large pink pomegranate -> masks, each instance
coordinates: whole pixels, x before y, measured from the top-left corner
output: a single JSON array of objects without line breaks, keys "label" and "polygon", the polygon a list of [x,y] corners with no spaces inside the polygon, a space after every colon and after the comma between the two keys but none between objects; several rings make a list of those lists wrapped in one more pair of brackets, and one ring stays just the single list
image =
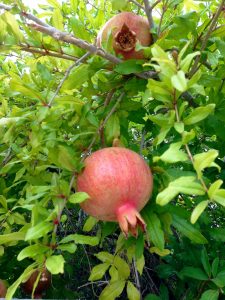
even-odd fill
[{"label": "large pink pomegranate", "polygon": [[102,47],[107,40],[110,33],[112,34],[112,38],[113,40],[112,45],[114,50],[116,54],[121,54],[125,60],[130,59],[144,59],[144,53],[142,50],[138,51],[135,50],[135,47],[138,42],[143,46],[149,46],[152,42],[152,37],[150,33],[150,27],[147,19],[143,17],[130,12],[122,12],[108,20],[99,33],[97,37],[97,46]]},{"label": "large pink pomegranate", "polygon": [[77,183],[77,191],[89,193],[90,198],[83,202],[81,206],[86,213],[100,220],[111,221],[117,221],[125,235],[130,231],[133,235],[137,236],[137,227],[139,224],[144,231],[145,229],[145,223],[139,213],[148,201],[152,191],[153,183],[152,175],[150,169],[144,160],[136,153],[126,148],[114,147],[110,147],[99,150],[95,152],[84,161],[85,167],[83,172],[78,176]]}]

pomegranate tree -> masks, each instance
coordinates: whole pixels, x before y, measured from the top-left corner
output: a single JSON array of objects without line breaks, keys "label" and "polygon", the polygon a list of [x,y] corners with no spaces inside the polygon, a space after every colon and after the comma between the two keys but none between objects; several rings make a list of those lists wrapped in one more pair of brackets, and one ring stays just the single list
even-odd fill
[{"label": "pomegranate tree", "polygon": [[[34,294],[34,299],[41,299],[42,297],[42,293],[48,289],[50,287],[51,283],[51,276],[50,272],[46,269],[44,269],[41,274],[37,285]],[[23,285],[23,289],[26,294],[32,294],[33,288],[40,271],[38,270],[37,269]]]},{"label": "pomegranate tree", "polygon": [[149,46],[152,41],[152,37],[150,33],[150,29],[149,24],[147,19],[143,17],[130,12],[122,12],[108,20],[99,33],[97,37],[97,46],[100,47],[104,46],[104,42],[106,42],[110,33],[112,34],[112,45],[114,50],[116,54],[121,54],[125,60],[130,59],[144,59],[144,54],[142,50],[137,51],[135,48],[138,42],[143,46]]},{"label": "pomegranate tree", "polygon": [[84,211],[90,215],[95,217],[100,220],[109,221],[117,221],[121,229],[127,237],[129,230],[135,237],[137,234],[137,225],[141,226],[142,230],[145,230],[146,225],[139,212],[145,205],[148,201],[152,191],[153,183],[152,175],[150,169],[144,160],[136,153],[126,148],[114,147],[110,147],[99,150],[95,152],[84,161],[85,167],[83,172],[78,176],[77,183],[77,191],[85,192],[89,194],[90,198],[83,202],[81,206]]}]

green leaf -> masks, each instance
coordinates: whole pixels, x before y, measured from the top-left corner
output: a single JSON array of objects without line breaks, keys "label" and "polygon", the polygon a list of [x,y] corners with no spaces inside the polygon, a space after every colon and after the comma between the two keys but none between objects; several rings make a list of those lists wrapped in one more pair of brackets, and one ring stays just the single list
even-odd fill
[{"label": "green leaf", "polygon": [[209,201],[207,200],[205,201],[201,201],[194,209],[191,215],[191,222],[192,224],[196,223],[196,222],[200,216],[201,215],[208,205]]},{"label": "green leaf", "polygon": [[119,276],[118,271],[114,266],[110,266],[112,267],[109,269],[110,278],[111,276],[110,283],[111,283],[115,281],[118,281],[119,280]]},{"label": "green leaf", "polygon": [[98,259],[105,263],[106,262],[112,264],[114,259],[114,256],[108,252],[103,251],[101,252],[100,252],[94,255],[98,258]]},{"label": "green leaf", "polygon": [[158,99],[156,100],[161,101],[164,103],[171,103],[172,101],[171,91],[169,89],[167,85],[163,82],[157,81],[153,79],[149,79],[147,87],[148,87],[149,91],[153,98]]},{"label": "green leaf", "polygon": [[205,168],[210,167],[218,167],[220,170],[220,168],[216,163],[215,165],[214,161],[218,155],[218,151],[213,149],[211,149],[207,152],[206,152],[194,155],[193,160],[194,158],[194,164],[193,164],[196,171],[198,175],[198,178],[201,178],[202,176],[202,172]]},{"label": "green leaf", "polygon": [[210,185],[209,189],[208,190],[208,195],[210,199],[212,199],[223,183],[223,181],[222,180],[218,180],[216,181]]},{"label": "green leaf", "polygon": [[209,258],[206,250],[205,247],[204,247],[201,252],[201,261],[205,271],[207,274],[209,278],[211,275],[211,267],[209,262]]},{"label": "green leaf", "polygon": [[200,300],[218,300],[219,298],[219,290],[214,290],[210,289],[210,290],[205,291],[201,296]]},{"label": "green leaf", "polygon": [[170,254],[172,252],[168,249],[162,249],[162,250],[157,247],[151,247],[150,249],[150,253],[154,253],[158,255],[164,257],[162,256],[166,256]]},{"label": "green leaf", "polygon": [[180,193],[182,193],[190,195],[204,195],[205,193],[204,189],[200,183],[196,182],[196,178],[192,176],[183,176],[169,183],[168,187],[158,194],[156,198],[156,203],[163,206],[167,204],[171,201]]},{"label": "green leaf", "polygon": [[63,167],[70,171],[75,171],[76,167],[76,159],[74,159],[74,155],[73,150],[68,147],[61,145],[60,146],[59,144],[57,153],[58,157],[58,161],[62,167]]},{"label": "green leaf", "polygon": [[77,246],[73,243],[69,243],[67,244],[58,245],[57,248],[57,249],[62,251],[66,251],[72,254],[76,252],[77,248]]},{"label": "green leaf", "polygon": [[212,270],[212,273],[213,277],[217,277],[216,276],[218,272],[219,262],[220,262],[218,257],[214,258],[214,259],[212,263],[212,268],[211,266]]},{"label": "green leaf", "polygon": [[3,256],[5,251],[3,246],[0,245],[0,257]]},{"label": "green leaf", "polygon": [[2,16],[2,18],[7,24],[8,25],[10,30],[18,41],[18,42],[22,42],[24,41],[24,37],[21,31],[20,30],[19,25],[15,17],[10,12],[6,11]]},{"label": "green leaf", "polygon": [[0,203],[3,207],[4,208],[7,210],[8,209],[7,206],[7,202],[6,198],[2,195],[0,195]]},{"label": "green leaf", "polygon": [[143,210],[143,217],[145,220],[147,224],[147,231],[148,231],[151,242],[157,247],[162,250],[164,249],[165,240],[164,239],[164,233],[161,227],[161,224],[159,219],[157,215],[154,213],[150,211],[145,210],[144,212]]},{"label": "green leaf", "polygon": [[137,60],[129,59],[119,64],[115,67],[115,71],[119,73],[120,74],[126,75],[134,73],[139,73],[143,71],[142,62]]},{"label": "green leaf", "polygon": [[208,115],[212,113],[213,112],[215,108],[215,104],[208,104],[208,105],[200,107],[195,108],[183,121],[185,125],[191,125],[201,121],[208,117]]},{"label": "green leaf", "polygon": [[174,214],[173,215],[173,223],[172,221],[173,226],[185,236],[195,243],[200,244],[204,244],[208,243],[207,239],[201,234],[199,230],[198,230],[192,225],[184,219]]},{"label": "green leaf", "polygon": [[18,241],[22,240],[21,241],[25,240],[25,232],[12,232],[14,233],[4,234],[0,235],[0,245],[2,244]]},{"label": "green leaf", "polygon": [[136,266],[138,271],[141,276],[142,274],[144,269],[145,263],[145,258],[143,254],[141,257],[136,260]]},{"label": "green leaf", "polygon": [[151,50],[153,57],[152,61],[156,60],[160,67],[160,75],[165,77],[165,78],[170,80],[173,75],[176,74],[176,66],[175,62],[171,59],[169,58],[169,54],[167,53],[155,43]]},{"label": "green leaf", "polygon": [[64,30],[63,19],[63,15],[62,17],[61,10],[59,9],[54,9],[54,11],[52,17],[52,22],[54,27],[62,31]]},{"label": "green leaf", "polygon": [[129,300],[139,300],[141,299],[141,295],[139,291],[133,284],[131,281],[128,281],[127,284],[127,296]]},{"label": "green leaf", "polygon": [[85,64],[81,64],[81,65],[74,68],[70,75],[64,83],[62,87],[62,89],[63,91],[68,90],[77,89],[81,87],[83,83],[85,83],[89,78],[89,73],[90,75],[89,69],[89,65]]},{"label": "green leaf", "polygon": [[102,293],[100,295],[99,300],[114,300],[118,297],[119,297],[123,290],[126,282],[123,280],[119,280],[111,283],[103,289]]},{"label": "green leaf", "polygon": [[185,77],[185,73],[181,70],[176,73],[178,74],[173,75],[171,78],[171,82],[174,88],[181,92],[183,92],[187,90],[187,79]]},{"label": "green leaf", "polygon": [[45,222],[41,222],[35,226],[28,229],[25,237],[25,241],[32,240],[34,240],[42,237],[46,235],[51,231],[53,230],[53,223],[48,223],[44,221]]},{"label": "green leaf", "polygon": [[49,247],[40,244],[36,244],[34,245],[28,246],[21,251],[20,252],[17,257],[17,260],[20,261],[28,257],[32,257],[31,258],[46,252],[49,251]]},{"label": "green leaf", "polygon": [[206,274],[201,268],[189,267],[184,267],[179,273],[179,275],[183,277],[183,276],[193,278],[199,280],[208,280],[208,276]]},{"label": "green leaf", "polygon": [[115,10],[125,10],[127,7],[128,1],[126,0],[111,0],[112,5],[112,9]]},{"label": "green leaf", "polygon": [[94,226],[98,223],[98,220],[95,218],[91,216],[89,216],[86,221],[83,228],[83,231],[88,232],[92,230]]},{"label": "green leaf", "polygon": [[113,265],[117,268],[119,277],[121,278],[119,279],[127,279],[130,275],[130,268],[126,261],[123,259],[118,255],[116,255],[114,259]]},{"label": "green leaf", "polygon": [[162,300],[161,297],[158,296],[154,294],[148,294],[146,298],[143,300]]},{"label": "green leaf", "polygon": [[91,271],[91,273],[88,280],[91,281],[95,281],[101,279],[110,266],[110,264],[108,263],[101,263],[103,264],[96,265]]},{"label": "green leaf", "polygon": [[225,189],[221,189],[217,190],[215,193],[214,191],[213,200],[215,201],[220,204],[220,205],[225,206]]},{"label": "green leaf", "polygon": [[181,150],[180,149],[183,143],[179,142],[177,143],[170,144],[169,149],[167,150],[160,156],[159,157],[157,156],[153,158],[153,161],[156,162],[159,160],[166,161],[164,162],[171,163],[175,163],[181,161],[186,161],[188,158],[186,153]]},{"label": "green leaf", "polygon": [[62,255],[55,255],[48,257],[45,264],[46,264],[46,268],[48,269],[51,274],[55,274],[64,273],[64,265],[65,261]]},{"label": "green leaf", "polygon": [[77,234],[72,234],[67,236],[60,241],[60,243],[67,243],[71,241],[73,241],[77,244],[86,244],[91,246],[95,246],[98,245],[99,241],[99,238],[97,237],[88,236]]},{"label": "green leaf", "polygon": [[37,91],[28,86],[27,86],[21,82],[19,82],[15,79],[12,79],[10,82],[10,87],[11,89],[16,91],[24,95],[37,101],[38,100],[44,102],[44,100],[41,94]]},{"label": "green leaf", "polygon": [[179,133],[182,134],[184,131],[184,123],[182,122],[175,122],[174,125],[175,130]]},{"label": "green leaf", "polygon": [[69,200],[69,202],[74,204],[81,203],[89,198],[90,198],[88,194],[84,192],[77,192],[73,194],[69,197],[68,202]]},{"label": "green leaf", "polygon": [[195,56],[200,55],[200,52],[198,51],[196,52],[194,52],[189,54],[181,61],[180,66],[181,70],[185,73],[188,72],[190,65],[194,57],[197,57]]},{"label": "green leaf", "polygon": [[220,288],[224,288],[225,286],[225,270],[224,270],[220,272],[219,272],[215,278],[211,280]]},{"label": "green leaf", "polygon": [[107,140],[108,143],[112,143],[112,142],[114,138],[118,138],[120,135],[120,123],[118,115],[115,113],[109,118],[106,124],[105,131],[105,133]]}]

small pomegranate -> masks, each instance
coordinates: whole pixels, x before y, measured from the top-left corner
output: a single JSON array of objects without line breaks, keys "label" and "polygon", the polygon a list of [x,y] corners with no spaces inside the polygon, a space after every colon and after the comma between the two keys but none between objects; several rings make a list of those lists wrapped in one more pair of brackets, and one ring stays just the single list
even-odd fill
[{"label": "small pomegranate", "polygon": [[113,41],[112,44],[114,50],[116,54],[121,54],[125,60],[132,59],[144,59],[144,53],[142,50],[138,51],[135,50],[136,45],[138,42],[143,46],[149,46],[152,42],[152,37],[150,33],[150,29],[149,24],[147,19],[143,17],[130,12],[122,12],[108,20],[99,33],[97,37],[97,46],[102,48],[103,43],[107,41],[109,33],[111,32]]},{"label": "small pomegranate", "polygon": [[[40,278],[34,293],[34,298],[37,299],[41,299],[42,297],[42,292],[46,291],[50,286],[51,284],[51,273],[46,269],[44,269],[41,274]],[[33,288],[33,287],[38,276],[40,271],[38,270],[37,269],[23,285],[23,289],[26,294],[32,294]]]},{"label": "small pomegranate", "polygon": [[83,172],[78,175],[77,184],[77,191],[89,193],[90,198],[83,202],[81,206],[84,211],[90,215],[95,217],[100,220],[111,221],[117,221],[121,229],[127,237],[129,231],[135,236],[137,235],[137,228],[139,224],[144,232],[146,225],[139,212],[145,205],[148,201],[152,191],[153,183],[152,175],[150,169],[144,160],[136,153],[126,148],[114,147],[100,149],[84,160],[85,167]]},{"label": "small pomegranate", "polygon": [[7,291],[6,283],[2,280],[0,278],[0,298],[5,298]]}]

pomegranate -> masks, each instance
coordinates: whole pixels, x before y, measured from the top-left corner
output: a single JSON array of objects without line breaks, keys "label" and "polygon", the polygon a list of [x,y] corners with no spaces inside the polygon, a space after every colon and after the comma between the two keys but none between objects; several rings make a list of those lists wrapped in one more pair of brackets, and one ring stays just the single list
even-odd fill
[{"label": "pomegranate", "polygon": [[7,288],[6,285],[4,281],[0,279],[0,298],[5,298],[7,292]]},{"label": "pomegranate", "polygon": [[[46,269],[44,269],[41,274],[40,278],[34,293],[34,298],[37,299],[41,299],[42,297],[42,292],[43,292],[49,288],[51,284],[51,276],[50,272]],[[33,287],[38,276],[40,271],[38,270],[37,269],[23,285],[23,289],[26,294],[32,294],[33,288]]]},{"label": "pomegranate", "polygon": [[121,229],[127,237],[129,231],[135,236],[137,235],[137,228],[139,224],[144,232],[146,225],[139,212],[145,205],[148,201],[152,191],[153,183],[152,175],[150,169],[144,160],[136,153],[126,148],[114,147],[110,147],[99,150],[90,155],[84,162],[85,166],[84,171],[78,175],[77,184],[77,191],[85,192],[89,194],[90,198],[80,204],[82,209],[90,215],[95,217],[100,220],[109,221],[117,221]]},{"label": "pomegranate", "polygon": [[152,37],[150,33],[150,27],[147,19],[143,17],[130,12],[122,12],[108,20],[99,33],[97,37],[97,46],[102,47],[107,40],[110,33],[112,34],[112,45],[114,50],[116,54],[121,54],[125,60],[132,59],[144,59],[144,54],[143,50],[136,51],[135,48],[137,43],[139,43],[143,46],[149,46],[152,42]]}]

